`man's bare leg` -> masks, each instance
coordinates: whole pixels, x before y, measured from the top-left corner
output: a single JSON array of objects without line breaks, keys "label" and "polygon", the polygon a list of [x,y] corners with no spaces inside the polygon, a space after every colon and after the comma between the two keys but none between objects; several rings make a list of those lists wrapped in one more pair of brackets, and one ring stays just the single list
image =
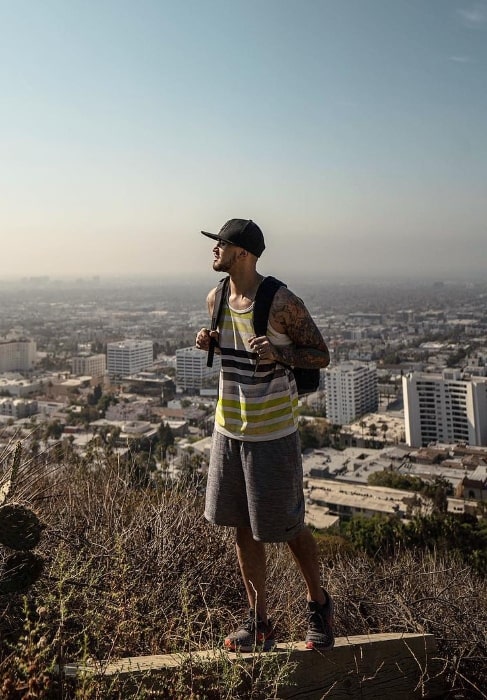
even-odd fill
[{"label": "man's bare leg", "polygon": [[316,541],[308,528],[304,528],[294,539],[287,543],[299,568],[305,580],[307,588],[307,600],[316,602],[320,604],[324,604],[326,600],[322,589],[320,577],[320,571]]},{"label": "man's bare leg", "polygon": [[246,590],[250,608],[255,609],[263,622],[267,624],[268,620],[266,606],[266,556],[264,543],[254,540],[251,529],[246,527],[236,527],[236,545],[237,555],[243,580]]}]

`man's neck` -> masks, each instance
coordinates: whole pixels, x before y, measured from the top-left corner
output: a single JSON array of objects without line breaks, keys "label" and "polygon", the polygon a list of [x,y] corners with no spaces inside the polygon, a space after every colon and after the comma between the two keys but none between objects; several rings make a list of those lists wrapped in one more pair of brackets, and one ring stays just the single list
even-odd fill
[{"label": "man's neck", "polygon": [[263,278],[255,269],[251,270],[244,270],[232,271],[230,274],[230,295],[233,300],[248,300],[253,301],[258,288]]}]

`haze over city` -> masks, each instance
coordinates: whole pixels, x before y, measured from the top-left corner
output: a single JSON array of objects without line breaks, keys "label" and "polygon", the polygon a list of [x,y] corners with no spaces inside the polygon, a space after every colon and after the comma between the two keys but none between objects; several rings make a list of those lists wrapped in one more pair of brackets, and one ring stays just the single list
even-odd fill
[{"label": "haze over city", "polygon": [[487,1],[459,0],[250,0],[126,1],[30,0],[0,1],[2,108],[0,112],[0,180],[2,189],[0,279],[37,275],[60,277],[91,275],[213,279],[211,243],[199,230],[217,231],[229,217],[253,218],[262,228],[268,244],[259,268],[265,273],[321,279],[393,277],[484,278],[487,261],[487,138]]}]

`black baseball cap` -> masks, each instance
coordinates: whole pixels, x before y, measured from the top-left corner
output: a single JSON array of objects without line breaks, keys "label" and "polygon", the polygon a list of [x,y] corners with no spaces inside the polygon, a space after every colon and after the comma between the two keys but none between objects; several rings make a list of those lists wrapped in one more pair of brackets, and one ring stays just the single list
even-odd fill
[{"label": "black baseball cap", "polygon": [[265,248],[264,236],[259,226],[251,220],[241,219],[231,219],[224,224],[218,234],[201,231],[202,234],[215,240],[222,240],[245,249],[257,257],[260,257]]}]

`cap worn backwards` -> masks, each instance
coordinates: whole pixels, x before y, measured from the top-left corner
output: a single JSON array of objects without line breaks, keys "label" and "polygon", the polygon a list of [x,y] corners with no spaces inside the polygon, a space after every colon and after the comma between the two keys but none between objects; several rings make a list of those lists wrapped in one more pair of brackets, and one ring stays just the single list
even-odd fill
[{"label": "cap worn backwards", "polygon": [[264,236],[259,226],[251,220],[241,219],[231,219],[224,224],[218,234],[201,231],[202,234],[215,240],[222,240],[245,249],[257,257],[260,257],[265,248]]}]

